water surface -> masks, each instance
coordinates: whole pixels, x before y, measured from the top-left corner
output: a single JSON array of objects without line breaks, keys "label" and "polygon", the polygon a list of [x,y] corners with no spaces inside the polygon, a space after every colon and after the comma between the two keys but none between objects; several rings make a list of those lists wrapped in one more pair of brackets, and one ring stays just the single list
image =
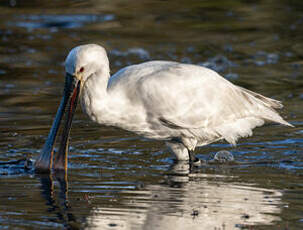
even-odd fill
[{"label": "water surface", "polygon": [[124,66],[150,60],[172,60],[206,66],[215,70],[234,83],[265,95],[282,101],[286,108],[281,111],[284,118],[293,124],[295,128],[271,125],[256,129],[253,137],[240,140],[236,148],[222,142],[197,149],[197,157],[207,160],[211,159],[217,151],[224,149],[232,152],[237,161],[246,162],[264,161],[264,164],[232,165],[209,165],[190,171],[186,165],[174,164],[163,143],[144,139],[130,133],[109,127],[98,126],[87,119],[78,108],[72,131],[68,175],[36,175],[30,170],[24,169],[24,161],[14,164],[0,164],[0,229],[84,229],[303,229],[303,79],[302,75],[303,35],[303,6],[301,1],[146,1],[104,1],[100,0],[82,1],[28,1],[3,1],[0,5],[0,111],[0,162],[37,157],[45,141],[62,93],[64,77],[64,60],[70,49],[83,43],[99,43],[107,49],[113,73]]}]

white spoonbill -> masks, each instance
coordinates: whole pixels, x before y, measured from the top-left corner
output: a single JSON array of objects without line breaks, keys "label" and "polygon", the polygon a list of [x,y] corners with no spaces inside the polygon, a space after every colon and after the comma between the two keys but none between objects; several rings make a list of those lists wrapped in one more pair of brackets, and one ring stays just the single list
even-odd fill
[{"label": "white spoonbill", "polygon": [[[151,61],[126,67],[110,77],[109,61],[105,49],[97,44],[89,44],[76,47],[71,50],[65,61],[66,78],[63,97],[48,137],[41,154],[35,164],[36,171],[48,171],[52,168],[56,170],[67,170],[68,141],[73,115],[79,98],[83,110],[91,120],[103,125],[118,127],[130,131],[147,138],[165,141],[168,147],[178,160],[194,161],[193,152],[197,146],[203,146],[219,140],[225,140],[234,145],[239,138],[252,135],[252,129],[262,125],[266,122],[274,122],[290,126],[274,109],[282,108],[281,102],[269,98],[235,85],[228,81],[212,70],[200,66],[169,61]],[[63,113],[67,114],[58,152],[52,164],[53,146]],[[65,108],[68,103],[68,109]]]}]

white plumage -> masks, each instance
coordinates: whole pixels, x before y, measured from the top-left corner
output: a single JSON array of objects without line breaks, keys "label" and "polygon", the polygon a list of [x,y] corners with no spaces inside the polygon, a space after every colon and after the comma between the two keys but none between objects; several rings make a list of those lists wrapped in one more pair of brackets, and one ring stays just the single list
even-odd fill
[{"label": "white plumage", "polygon": [[169,148],[179,160],[189,160],[188,151],[192,151],[198,146],[202,146],[223,139],[234,145],[240,137],[252,136],[252,128],[263,125],[267,121],[292,126],[282,119],[274,109],[282,108],[282,104],[278,101],[266,97],[235,85],[231,83],[212,70],[200,66],[167,61],[152,61],[126,67],[110,77],[109,64],[106,52],[101,46],[90,44],[76,47],[71,51],[66,60],[66,72],[72,75],[79,72],[79,68],[85,68],[80,78],[81,82],[81,91],[80,98],[83,111],[94,121],[100,124],[119,127],[145,137],[160,140],[165,140]]}]

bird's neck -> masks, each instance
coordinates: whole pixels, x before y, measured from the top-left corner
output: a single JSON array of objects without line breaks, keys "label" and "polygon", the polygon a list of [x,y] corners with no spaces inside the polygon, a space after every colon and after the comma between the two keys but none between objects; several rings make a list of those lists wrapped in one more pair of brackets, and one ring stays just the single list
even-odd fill
[{"label": "bird's neck", "polygon": [[109,109],[109,105],[111,99],[107,91],[107,87],[109,78],[110,78],[110,74],[109,71],[104,71],[102,72],[97,72],[93,74],[84,83],[80,98],[81,106],[84,113],[88,115],[90,119],[96,122],[101,123],[101,122],[97,120],[100,118],[100,114],[102,113],[106,113]]}]

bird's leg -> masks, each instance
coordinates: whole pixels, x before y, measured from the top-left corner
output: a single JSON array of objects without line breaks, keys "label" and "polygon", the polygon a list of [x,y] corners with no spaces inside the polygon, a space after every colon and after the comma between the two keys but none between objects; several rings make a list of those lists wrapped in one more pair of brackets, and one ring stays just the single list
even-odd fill
[{"label": "bird's leg", "polygon": [[169,151],[174,155],[178,162],[179,161],[188,161],[189,159],[188,151],[186,147],[180,142],[176,141],[167,141],[166,144],[168,148]]},{"label": "bird's leg", "polygon": [[190,150],[188,150],[189,158],[190,163],[194,163],[195,162],[197,158],[195,156],[194,152]]}]

